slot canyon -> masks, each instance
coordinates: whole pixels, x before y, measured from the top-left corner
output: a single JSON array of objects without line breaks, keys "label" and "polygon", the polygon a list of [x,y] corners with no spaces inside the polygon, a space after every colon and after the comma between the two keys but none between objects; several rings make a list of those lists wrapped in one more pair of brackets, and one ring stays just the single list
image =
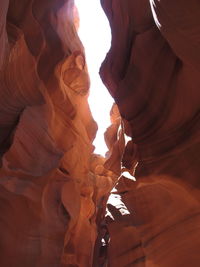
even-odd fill
[{"label": "slot canyon", "polygon": [[93,143],[98,127],[91,113],[88,101],[90,81],[84,47],[77,33],[80,22],[74,0],[1,0],[0,7],[0,167],[0,267],[200,267],[200,89],[200,2],[196,0],[101,0],[101,6],[109,21],[112,35],[111,46],[100,68],[101,79],[115,102],[110,112],[111,123],[105,132],[104,137],[108,150],[105,157],[95,153]]}]

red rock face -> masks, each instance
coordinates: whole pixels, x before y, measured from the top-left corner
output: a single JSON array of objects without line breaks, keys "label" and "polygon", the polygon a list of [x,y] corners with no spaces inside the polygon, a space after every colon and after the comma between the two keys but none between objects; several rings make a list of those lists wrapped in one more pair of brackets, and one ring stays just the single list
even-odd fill
[{"label": "red rock face", "polygon": [[0,5],[0,134],[1,167],[0,174],[0,265],[6,267],[30,267],[83,266],[87,267],[92,265],[94,246],[97,234],[96,215],[102,213],[100,207],[104,197],[113,186],[112,173],[108,174],[103,166],[105,160],[92,154],[94,149],[92,143],[96,134],[97,126],[93,119],[87,102],[89,86],[89,80],[83,47],[78,37],[74,23],[73,1],[29,1],[3,0]]},{"label": "red rock face", "polygon": [[[101,68],[101,77],[118,105],[124,125],[125,132],[132,137],[132,144],[125,148],[124,163],[131,174],[135,174],[137,182],[122,176],[108,201],[107,227],[110,240],[108,247],[108,265],[121,267],[128,266],[174,266],[200,266],[200,257],[198,252],[200,233],[199,229],[200,217],[199,167],[200,159],[200,123],[199,116],[200,98],[199,87],[200,83],[199,68],[199,25],[200,5],[198,1],[149,1],[119,1],[102,1],[102,5],[109,19],[112,31],[112,46]],[[137,168],[134,167],[134,162],[138,162]]]}]

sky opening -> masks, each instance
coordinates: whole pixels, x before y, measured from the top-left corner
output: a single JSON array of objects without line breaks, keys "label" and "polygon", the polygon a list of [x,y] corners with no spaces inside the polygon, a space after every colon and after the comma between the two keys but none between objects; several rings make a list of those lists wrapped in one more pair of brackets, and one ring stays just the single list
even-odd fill
[{"label": "sky opening", "polygon": [[96,138],[93,144],[96,146],[95,153],[100,154],[104,156],[107,150],[108,150],[105,143],[104,138],[104,133],[106,129],[110,124],[110,110],[114,101],[103,84],[100,78],[99,73],[99,69],[107,53],[110,48],[111,42],[111,33],[109,23],[106,17],[100,4],[100,0],[75,0],[75,3],[79,12],[80,22],[78,33],[81,40],[85,49],[86,57],[91,83],[89,101],[90,108],[93,116],[98,125],[98,130]]}]

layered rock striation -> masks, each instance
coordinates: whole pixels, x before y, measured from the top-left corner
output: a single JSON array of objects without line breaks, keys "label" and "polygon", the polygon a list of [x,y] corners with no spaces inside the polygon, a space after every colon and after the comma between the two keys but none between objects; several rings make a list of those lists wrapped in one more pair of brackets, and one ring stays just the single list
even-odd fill
[{"label": "layered rock striation", "polygon": [[29,1],[3,0],[0,5],[0,141],[1,163],[0,176],[0,265],[4,267],[21,267],[92,266],[94,249],[98,230],[96,221],[97,217],[101,218],[103,213],[101,208],[104,196],[107,196],[113,185],[115,177],[103,167],[105,159],[93,154],[94,147],[92,143],[97,131],[97,126],[91,115],[87,100],[89,92],[89,77],[85,60],[84,49],[78,37],[76,29],[79,22],[73,0],[54,1],[43,1],[33,0]]},{"label": "layered rock striation", "polygon": [[133,140],[125,146],[126,156],[126,165],[130,173],[135,176],[136,180],[128,178],[123,175],[109,198],[107,206],[108,211],[107,218],[108,232],[110,236],[110,242],[108,246],[108,266],[126,267],[131,266],[175,266],[199,266],[200,260],[198,249],[200,242],[200,233],[199,229],[200,217],[199,166],[200,156],[200,98],[199,87],[200,83],[199,68],[199,26],[200,5],[197,0],[189,2],[185,1],[146,0],[138,1],[108,1],[102,0],[102,5],[108,17],[112,31],[112,46],[101,68],[101,76],[105,84],[118,105],[125,131]]},{"label": "layered rock striation", "polygon": [[102,6],[109,19],[112,32],[112,43],[111,48],[101,68],[101,77],[116,102],[111,111],[111,125],[105,133],[105,140],[108,147],[106,158],[94,154],[93,140],[96,134],[97,126],[91,115],[87,100],[89,92],[89,77],[85,60],[84,49],[77,35],[79,21],[73,0],[20,0],[3,0],[0,5],[0,191],[0,266],[5,267],[83,267],[96,266],[124,267],[128,266],[165,267],[199,267],[200,225],[199,158],[200,139],[199,130],[200,85],[199,64],[199,1],[131,0],[126,1],[112,0],[102,0]]}]

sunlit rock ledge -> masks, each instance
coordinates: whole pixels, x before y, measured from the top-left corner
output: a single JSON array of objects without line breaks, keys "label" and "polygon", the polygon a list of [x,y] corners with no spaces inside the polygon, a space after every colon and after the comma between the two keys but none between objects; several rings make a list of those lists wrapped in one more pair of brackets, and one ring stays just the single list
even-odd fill
[{"label": "sunlit rock ledge", "polygon": [[199,69],[199,6],[197,2],[138,0],[121,1],[101,0],[102,6],[109,19],[112,32],[112,46],[101,68],[101,77],[116,102],[111,109],[111,124],[105,133],[105,141],[108,147],[107,158],[94,154],[93,142],[97,129],[88,105],[89,85],[89,77],[83,46],[77,35],[79,21],[73,0],[35,0],[29,1],[3,0],[0,5],[0,150],[1,159],[0,180],[0,266],[5,267],[82,267],[97,266],[124,267],[128,266],[167,267],[199,267],[200,263],[199,249],[200,241],[199,146],[199,108],[200,104],[199,87],[200,82]]}]

